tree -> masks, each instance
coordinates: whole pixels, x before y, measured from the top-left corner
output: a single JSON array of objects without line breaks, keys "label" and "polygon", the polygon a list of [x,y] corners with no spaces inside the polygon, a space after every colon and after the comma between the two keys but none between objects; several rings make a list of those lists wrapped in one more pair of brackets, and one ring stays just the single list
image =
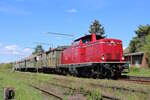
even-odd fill
[{"label": "tree", "polygon": [[150,35],[150,25],[148,23],[147,25],[143,26],[145,25],[141,25],[137,28],[139,29],[135,31],[135,32],[137,36],[137,37],[141,38],[146,36],[149,35]]},{"label": "tree", "polygon": [[129,48],[129,52],[134,53],[132,52],[137,52],[141,51],[141,47],[143,46],[143,41],[137,37],[134,37],[130,42],[129,46],[130,44]]},{"label": "tree", "polygon": [[147,60],[150,68],[150,36],[149,34],[146,38],[145,42],[146,40],[146,42],[142,48],[143,51],[145,51]]},{"label": "tree", "polygon": [[132,52],[130,53],[136,52],[136,43],[134,39],[130,41],[129,48],[129,52]]},{"label": "tree", "polygon": [[104,32],[104,27],[100,24],[98,20],[94,20],[94,21],[90,26],[89,33],[93,34],[94,33],[98,35],[102,35],[100,36],[104,37],[105,31]]},{"label": "tree", "polygon": [[31,54],[39,54],[44,52],[44,48],[43,50],[42,45],[37,45],[34,52]]},{"label": "tree", "polygon": [[135,30],[136,35],[130,42],[129,46],[129,50],[131,53],[134,52],[143,51],[143,49],[141,49],[146,42],[145,39],[149,34],[150,36],[150,25],[146,24],[148,25],[143,26],[145,25],[140,25],[137,30]]}]

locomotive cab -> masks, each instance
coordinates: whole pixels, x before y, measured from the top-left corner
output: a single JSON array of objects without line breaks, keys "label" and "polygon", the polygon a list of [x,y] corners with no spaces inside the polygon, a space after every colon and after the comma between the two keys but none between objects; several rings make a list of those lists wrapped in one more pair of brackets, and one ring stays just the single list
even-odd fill
[{"label": "locomotive cab", "polygon": [[86,35],[82,37],[75,40],[74,40],[73,44],[78,44],[82,41],[83,44],[91,42],[95,42],[97,40],[102,39],[104,38],[99,35],[97,35],[93,33],[92,35]]}]

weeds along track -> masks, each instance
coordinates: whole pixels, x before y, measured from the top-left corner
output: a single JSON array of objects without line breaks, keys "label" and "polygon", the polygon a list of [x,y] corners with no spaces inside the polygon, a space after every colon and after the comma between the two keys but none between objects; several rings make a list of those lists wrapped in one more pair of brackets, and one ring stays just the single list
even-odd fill
[{"label": "weeds along track", "polygon": [[[88,98],[86,97],[90,96],[93,91],[93,90],[98,89],[98,92],[99,90],[102,98],[117,100],[120,100],[121,98],[126,98],[126,96],[124,96],[124,94],[127,94],[128,97],[133,94],[139,95],[143,95],[146,97],[144,98],[149,98],[150,90],[148,85],[136,84],[136,87],[134,87],[134,83],[129,82],[125,82],[118,80],[115,81],[111,80],[106,80],[88,79],[84,79],[72,77],[56,76],[52,75],[50,80],[47,80],[39,84],[39,82],[32,84],[34,83],[31,83],[34,88],[40,91],[45,95],[47,94],[50,98],[51,96],[53,97],[57,96],[61,98],[67,97],[68,98],[70,97],[71,98],[75,96],[82,95],[83,97],[84,98]],[[119,81],[120,85],[116,85]],[[66,99],[69,100],[74,100],[76,99]],[[118,97],[118,93],[119,91],[120,95]],[[82,99],[77,99],[80,100],[84,100]],[[86,100],[88,100],[87,99],[83,99]],[[113,92],[108,92],[111,91]],[[60,100],[62,99],[57,99]],[[28,84],[27,82],[26,84]],[[122,84],[123,82],[123,86]],[[121,96],[123,95],[123,97]]]},{"label": "weeds along track", "polygon": [[[149,94],[149,92],[148,91],[140,90],[133,89],[121,87],[113,86],[107,86],[99,84],[89,83],[89,84],[93,89],[100,88],[112,89],[116,91],[116,90],[123,91],[131,92],[132,93],[133,92],[145,94]],[[63,82],[61,83],[54,82],[56,83],[51,82],[47,82],[46,84],[50,84],[57,87],[61,87],[71,89],[72,91],[76,91],[81,94],[87,95],[90,94],[91,90],[92,89],[86,89],[86,90],[81,87],[71,87],[73,86],[68,84],[63,84]],[[101,97],[104,98],[114,100],[119,100],[121,99],[117,97],[112,94],[108,93],[110,94],[103,92],[102,91]],[[67,83],[67,81],[70,82],[70,83],[71,85],[71,81],[72,80],[65,80]]]},{"label": "weeds along track", "polygon": [[141,84],[150,85],[150,77],[144,77],[130,76],[124,76],[119,79],[125,81],[135,82]]},{"label": "weeds along track", "polygon": [[[127,92],[137,92],[137,93],[142,93],[142,94],[149,94],[149,91],[145,91],[145,90],[133,89],[133,88],[128,88],[128,87],[120,87],[120,86],[109,86],[109,85],[101,84],[101,83],[93,83],[93,82],[90,82],[88,83],[89,86],[93,87],[93,88],[107,88],[107,89],[113,89],[113,90],[121,90],[121,91],[127,91]],[[65,87],[71,88],[70,86],[67,86],[62,84],[56,84],[56,83],[54,84],[54,83],[50,83],[48,82],[50,84],[53,84],[54,85],[64,86]],[[75,81],[72,81],[67,79],[63,80],[63,81],[68,82],[68,83],[75,82]],[[58,78],[55,78],[55,80],[60,81]],[[62,80],[61,80],[62,81]]]},{"label": "weeds along track", "polygon": [[[53,85],[53,86],[65,88],[71,90],[80,94],[83,94],[85,96],[90,95],[91,92],[89,91],[84,91],[81,89],[76,89],[68,86],[55,84],[53,83],[47,83],[52,85]],[[29,85],[29,86],[34,88],[44,93],[50,95],[48,96],[52,96],[60,100],[64,100],[65,99],[61,96],[53,92],[45,90],[44,88],[37,86]],[[101,94],[101,98],[98,99],[102,99],[103,97],[103,99],[112,100],[121,100],[121,99],[108,95],[105,94]]]},{"label": "weeds along track", "polygon": [[[70,89],[74,91],[78,91],[78,92],[83,94],[86,95],[90,94],[90,91],[86,91],[82,89],[77,89],[67,86],[55,84],[52,85],[60,86],[64,88],[66,88]],[[101,94],[101,97],[106,99],[115,100],[120,100],[120,99],[113,96],[108,95],[104,94]]]}]

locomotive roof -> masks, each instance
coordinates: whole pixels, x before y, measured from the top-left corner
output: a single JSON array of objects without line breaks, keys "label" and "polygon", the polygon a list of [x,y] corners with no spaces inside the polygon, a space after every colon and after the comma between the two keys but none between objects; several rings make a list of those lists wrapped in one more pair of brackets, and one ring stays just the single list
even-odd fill
[{"label": "locomotive roof", "polygon": [[119,39],[111,38],[105,38],[100,41],[107,42],[113,40],[113,41],[118,42],[123,42]]},{"label": "locomotive roof", "polygon": [[48,53],[52,51],[60,51],[70,47],[71,46],[59,46],[56,48],[51,48],[47,51],[45,52]]},{"label": "locomotive roof", "polygon": [[[81,40],[87,39],[91,39],[92,34],[88,34],[88,35],[83,36],[73,41],[75,42]],[[99,39],[103,39],[103,37],[99,35],[96,35],[96,38]]]}]

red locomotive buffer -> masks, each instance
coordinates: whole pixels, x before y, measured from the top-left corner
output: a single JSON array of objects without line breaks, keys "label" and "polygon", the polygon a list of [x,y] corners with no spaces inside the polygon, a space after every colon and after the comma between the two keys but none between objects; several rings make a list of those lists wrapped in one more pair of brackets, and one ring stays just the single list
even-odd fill
[{"label": "red locomotive buffer", "polygon": [[88,76],[95,77],[107,77],[111,78],[112,77],[119,77],[124,70],[129,68],[129,64],[124,60],[122,44],[122,41],[117,39],[103,38],[101,36],[94,34],[91,35],[87,35],[78,39],[76,39],[73,43],[71,47],[64,50],[61,55],[61,65],[57,66],[63,68],[68,68],[69,72],[74,75],[85,76],[90,77]]}]

